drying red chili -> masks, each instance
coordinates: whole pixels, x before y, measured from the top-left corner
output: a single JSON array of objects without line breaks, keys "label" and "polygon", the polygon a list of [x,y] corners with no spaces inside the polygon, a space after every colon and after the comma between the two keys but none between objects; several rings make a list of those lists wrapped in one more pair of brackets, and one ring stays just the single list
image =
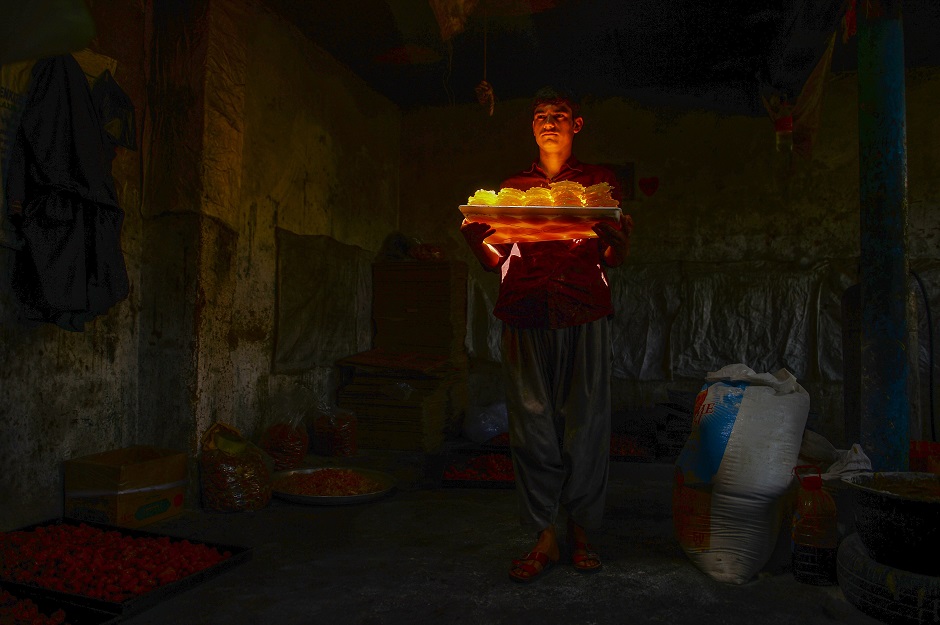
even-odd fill
[{"label": "drying red chili", "polygon": [[261,438],[260,445],[273,459],[275,470],[284,470],[293,469],[300,465],[309,450],[309,438],[305,426],[281,422],[267,428]]},{"label": "drying red chili", "polygon": [[646,457],[651,455],[650,450],[645,447],[636,437],[620,433],[613,433],[611,437],[610,450],[610,455],[618,457]]},{"label": "drying red chili", "polygon": [[444,472],[444,479],[449,480],[511,481],[515,479],[511,458],[506,454],[482,454],[468,459],[465,463],[453,464],[447,467]]},{"label": "drying red chili", "polygon": [[314,453],[325,456],[354,456],[357,452],[357,418],[351,412],[339,410],[334,412],[321,414],[314,420],[314,436],[313,445]]},{"label": "drying red chili", "polygon": [[65,612],[61,609],[57,609],[51,614],[47,615],[42,613],[34,602],[25,598],[19,598],[0,588],[0,624],[5,625],[68,625]]},{"label": "drying red chili", "polygon": [[204,450],[200,459],[201,470],[200,477],[204,507],[211,510],[226,512],[259,510],[267,506],[271,498],[271,487],[270,474],[261,453],[256,447],[246,446],[239,453],[231,454],[219,449]]},{"label": "drying red chili", "polygon": [[285,493],[304,496],[349,496],[373,493],[382,490],[382,484],[355,471],[348,469],[325,468],[308,473],[295,473],[276,479],[274,485],[274,490]]},{"label": "drying red chili", "polygon": [[86,525],[57,524],[0,534],[0,579],[12,581],[113,602],[120,602],[204,570],[230,557],[230,552],[222,552],[210,546],[166,537],[137,537],[124,534],[116,530],[106,530]]}]

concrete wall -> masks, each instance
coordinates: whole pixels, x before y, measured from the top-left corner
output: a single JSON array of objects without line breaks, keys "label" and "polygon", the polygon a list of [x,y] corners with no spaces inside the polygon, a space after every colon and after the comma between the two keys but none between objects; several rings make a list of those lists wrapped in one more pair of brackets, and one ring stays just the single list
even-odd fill
[{"label": "concrete wall", "polygon": [[[313,394],[332,392],[332,367],[320,366],[290,374],[271,374],[276,326],[277,228],[301,235],[326,235],[345,245],[376,253],[388,233],[397,229],[400,113],[397,108],[289,25],[254,2],[125,3],[115,0],[90,3],[99,32],[91,48],[118,61],[116,80],[135,102],[141,151],[120,151],[113,170],[119,197],[127,214],[122,243],[131,281],[130,297],[77,334],[49,326],[31,327],[19,321],[8,283],[12,252],[0,247],[0,338],[4,350],[0,368],[0,530],[61,514],[61,461],[131,444],[151,444],[182,450],[195,457],[201,435],[212,422],[223,421],[256,438],[276,398],[300,386]],[[330,259],[310,258],[307,270],[315,276]],[[192,478],[190,496],[199,493]]]},{"label": "concrete wall", "polygon": [[[130,283],[130,296],[76,334],[48,325],[30,325],[20,320],[17,303],[8,284],[14,256],[9,248],[0,247],[0,445],[0,530],[60,513],[60,462],[67,458],[135,443],[138,435],[138,330],[142,239],[140,153],[119,149],[113,167],[119,201],[125,212],[122,242]],[[90,3],[92,12],[102,26],[91,47],[95,51],[119,62],[113,77],[138,107],[144,100],[145,87],[142,43],[132,35],[142,28],[143,14],[139,3],[110,1]]]},{"label": "concrete wall", "polygon": [[[458,206],[477,188],[494,188],[506,174],[525,166],[535,154],[525,101],[498,102],[492,118],[476,105],[403,113],[285,22],[248,0],[143,4],[98,0],[90,3],[99,31],[91,49],[118,60],[116,79],[136,104],[141,150],[120,151],[113,167],[119,198],[126,212],[122,242],[131,282],[130,297],[79,333],[21,323],[8,286],[12,252],[0,247],[0,530],[59,514],[63,459],[138,443],[171,446],[195,455],[201,433],[214,421],[225,421],[254,438],[276,399],[297,387],[326,394],[334,382],[327,364],[291,373],[272,374],[277,312],[277,231],[326,236],[365,253],[378,251],[388,233],[396,230],[445,247],[471,267],[471,346],[478,370],[491,374],[495,357],[490,312],[496,288],[494,277],[479,270],[460,239]],[[644,301],[662,300],[668,313],[683,312],[681,286],[699,275],[726,275],[742,267],[759,276],[760,262],[797,280],[823,266],[834,297],[854,279],[858,234],[855,77],[839,75],[829,82],[815,156],[788,178],[781,175],[769,120],[675,110],[618,99],[589,103],[577,154],[585,161],[635,165],[636,177],[659,176],[660,190],[625,204],[637,222],[632,263],[612,274],[617,300],[632,312],[617,319],[621,337],[638,325],[649,334]],[[940,75],[922,70],[907,77],[911,265],[925,277],[933,310],[940,310],[940,260],[936,251],[940,194],[940,123],[930,109],[940,96]],[[709,354],[694,354],[694,340],[671,346],[652,367],[637,363],[640,341],[618,344],[617,410],[634,410],[667,399],[666,390],[697,388]],[[739,356],[800,369],[825,433],[837,442],[841,431],[841,380],[816,362],[780,361],[747,351],[747,343]],[[829,310],[823,333],[830,345],[809,353],[837,353],[838,311]],[[328,267],[328,258],[310,258],[309,272],[314,276]],[[656,345],[679,342],[665,325]],[[716,342],[715,366],[730,353]]]},{"label": "concrete wall", "polygon": [[[623,204],[636,221],[632,258],[627,266],[611,272],[615,304],[620,309],[615,320],[615,411],[630,412],[669,399],[668,390],[695,391],[708,371],[739,360],[760,371],[786,367],[797,375],[812,397],[811,425],[836,443],[844,443],[840,296],[857,278],[859,234],[856,76],[839,74],[827,83],[818,138],[810,160],[794,156],[792,163],[775,150],[771,120],[643,104],[644,96],[588,102],[583,111],[587,124],[576,140],[576,154],[584,161],[634,166],[635,178],[658,177],[659,189],[649,197],[636,188],[635,199]],[[478,188],[496,188],[503,177],[526,166],[537,155],[525,101],[498,102],[492,118],[479,105],[416,111],[404,116],[401,230],[427,241],[446,243],[471,265],[471,351],[479,370],[491,375],[496,327],[488,315],[497,292],[497,278],[480,270],[457,232],[461,217],[457,209]],[[929,109],[940,94],[940,71],[920,70],[908,75],[909,250],[912,268],[924,277],[933,311],[940,307],[940,275],[936,271],[940,194],[940,151],[938,121]],[[926,337],[920,336],[919,358],[924,378],[916,412],[926,405]],[[791,295],[776,284],[794,284]],[[709,314],[714,318],[708,323],[695,319]],[[928,329],[922,317],[919,324],[923,335]]]}]

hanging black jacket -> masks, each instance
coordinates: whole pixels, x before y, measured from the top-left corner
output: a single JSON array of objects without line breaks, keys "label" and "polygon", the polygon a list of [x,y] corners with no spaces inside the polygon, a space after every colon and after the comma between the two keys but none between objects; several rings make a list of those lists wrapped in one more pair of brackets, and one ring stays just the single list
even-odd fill
[{"label": "hanging black jacket", "polygon": [[37,61],[33,69],[30,87],[11,158],[6,191],[11,218],[26,243],[14,260],[12,283],[27,319],[54,323],[69,330],[82,331],[84,323],[105,312],[128,295],[129,285],[120,239],[124,213],[118,203],[111,172],[114,142],[106,132],[82,69],[70,54]]}]

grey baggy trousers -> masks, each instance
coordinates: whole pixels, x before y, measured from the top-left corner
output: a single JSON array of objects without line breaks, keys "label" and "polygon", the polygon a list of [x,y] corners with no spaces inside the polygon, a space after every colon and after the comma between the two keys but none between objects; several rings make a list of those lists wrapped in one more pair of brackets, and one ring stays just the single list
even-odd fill
[{"label": "grey baggy trousers", "polygon": [[503,324],[501,350],[509,420],[509,431],[521,523],[540,530],[556,522],[560,506],[565,509],[570,519],[587,529],[599,527],[603,517],[608,479],[611,426],[611,404],[610,391],[611,355],[609,322],[606,317],[586,324],[560,329],[522,329]]}]

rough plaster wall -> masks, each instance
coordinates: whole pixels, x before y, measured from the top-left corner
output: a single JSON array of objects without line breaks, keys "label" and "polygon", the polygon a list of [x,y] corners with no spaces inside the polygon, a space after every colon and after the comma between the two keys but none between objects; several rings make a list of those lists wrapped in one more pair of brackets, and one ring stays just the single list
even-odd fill
[{"label": "rough plaster wall", "polygon": [[[190,453],[190,477],[196,476],[194,459],[201,434],[216,420],[232,423],[234,367],[227,345],[234,310],[235,254],[237,243],[237,200],[240,190],[245,58],[237,26],[242,18],[235,3],[221,2],[187,4],[187,11],[161,4],[153,13],[150,36],[151,86],[151,131],[146,138],[149,182],[145,225],[145,252],[141,363],[141,443],[162,446]],[[195,497],[197,480],[190,479],[190,495]]]},{"label": "rough plaster wall", "polygon": [[[248,435],[255,436],[283,398],[300,390],[305,397],[332,397],[335,384],[332,367],[318,367],[296,374],[271,374],[276,314],[277,249],[275,232],[278,227],[300,235],[329,235],[341,243],[377,252],[386,236],[397,228],[400,113],[388,100],[367,88],[361,80],[282,20],[259,7],[248,9],[244,26],[247,64],[245,71],[245,128],[242,163],[242,179],[237,226],[239,232],[232,321],[226,344],[235,368],[233,394],[235,423]],[[311,258],[309,272],[318,272],[318,260]]]},{"label": "rough plaster wall", "polygon": [[247,62],[243,28],[246,16],[241,3],[225,0],[210,2],[207,30],[204,111],[205,136],[201,164],[202,194],[200,213],[209,218],[200,220],[199,273],[195,309],[197,374],[196,421],[190,426],[197,439],[214,423],[220,421],[238,426],[234,411],[234,364],[229,344],[232,325],[239,312],[234,306],[236,275],[236,256],[240,232],[239,213],[245,120],[245,77]]},{"label": "rough plaster wall", "polygon": [[[131,281],[131,297],[80,334],[19,324],[9,289],[10,251],[0,249],[0,333],[4,354],[0,390],[0,495],[0,530],[60,514],[60,462],[69,457],[139,443],[194,450],[204,419],[227,419],[253,437],[275,398],[296,389],[332,389],[332,370],[325,367],[291,375],[271,376],[276,273],[275,228],[280,227],[301,234],[324,234],[374,252],[397,226],[400,114],[394,106],[288,25],[251,2],[222,1],[182,5],[163,14],[158,29],[174,35],[163,43],[161,62],[151,66],[144,54],[155,28],[148,14],[151,3],[90,2],[100,32],[92,49],[118,60],[117,80],[136,104],[138,124],[149,137],[141,154],[120,152],[113,168],[120,200],[127,213],[122,240]],[[151,77],[151,108],[146,108],[147,76]],[[207,25],[208,37],[187,37]],[[149,177],[147,194],[142,193],[141,173]],[[170,48],[186,60],[166,58]],[[184,26],[178,12],[192,13]]]},{"label": "rough plaster wall", "polygon": [[[9,274],[14,254],[6,248],[0,248],[0,425],[0,531],[61,514],[61,462],[67,459],[133,443],[137,436],[137,339],[140,302],[141,236],[140,199],[140,153],[119,149],[112,168],[119,202],[126,214],[122,234],[122,246],[130,282],[130,296],[88,325],[83,333],[70,333],[51,325],[29,326],[18,320],[17,305],[9,288]],[[143,24],[142,8],[136,4],[115,0],[88,2],[99,29],[90,49],[118,61],[114,78],[137,106],[138,122],[144,90],[141,44],[128,32],[138,32]]]},{"label": "rough plaster wall", "polygon": [[[155,14],[155,106],[161,107],[154,117],[152,175],[147,227],[153,262],[147,266],[145,370],[141,378],[147,397],[166,399],[141,405],[149,434],[196,457],[202,432],[214,421],[227,422],[255,440],[280,399],[300,389],[312,395],[332,388],[331,366],[287,375],[271,375],[276,313],[277,255],[275,231],[278,226],[299,234],[325,234],[347,244],[377,250],[386,234],[397,226],[399,116],[395,108],[287,24],[250,1],[218,0],[190,7],[183,20],[171,9]],[[171,46],[175,38],[187,42],[183,50]],[[310,272],[317,272],[316,259],[310,259]],[[191,481],[190,496],[199,494]]]},{"label": "rough plaster wall", "polygon": [[[856,280],[859,235],[856,76],[833,76],[827,84],[820,133],[811,161],[797,160],[791,165],[776,152],[770,119],[645,107],[622,98],[589,102],[584,109],[587,124],[577,140],[576,154],[584,161],[616,164],[635,163],[635,178],[658,176],[660,189],[648,198],[637,189],[635,199],[624,204],[636,222],[630,265],[611,272],[617,317],[621,376],[614,381],[614,410],[632,410],[667,398],[667,389],[694,391],[709,368],[707,349],[711,350],[715,370],[737,355],[755,365],[796,369],[813,400],[811,425],[836,442],[843,442],[840,305],[841,292]],[[424,240],[446,243],[471,266],[469,348],[476,359],[490,363],[497,355],[493,338],[498,327],[490,316],[497,289],[496,277],[481,270],[467,251],[457,229],[461,218],[456,207],[478,188],[495,188],[504,176],[525,166],[536,155],[525,101],[498,102],[493,118],[474,106],[418,111],[404,116],[401,230]],[[940,304],[940,275],[936,274],[940,149],[937,118],[928,110],[940,95],[940,75],[937,70],[921,70],[908,75],[909,252],[912,268],[921,267],[933,310]],[[658,319],[669,321],[669,312],[694,316],[695,283],[725,275],[736,302],[722,302],[724,330],[713,337],[722,344],[706,342],[709,326],[701,326],[702,335],[676,335],[668,325],[636,331],[635,316],[659,309]],[[747,348],[749,334],[792,333],[760,300],[761,281],[782,283],[781,276],[791,276],[795,290],[790,309],[798,321],[814,310],[797,340],[815,346],[800,359],[786,355],[786,344],[759,354]],[[733,318],[743,306],[742,327],[735,332]],[[661,356],[646,351],[652,344],[667,348]],[[772,337],[764,336],[756,344],[773,344]],[[636,292],[642,277],[649,291]]]},{"label": "rough plaster wall", "polygon": [[199,253],[199,216],[193,213],[168,212],[145,220],[143,226],[144,235],[143,258],[152,260],[142,265],[141,281],[147,288],[142,294],[140,366],[140,427],[136,442],[181,450],[189,450],[195,446],[193,399],[195,395],[195,372],[196,360],[192,350],[195,322],[195,308],[197,276],[194,259]]},{"label": "rough plaster wall", "polygon": [[202,215],[205,193],[203,182],[206,117],[205,87],[207,68],[209,17],[208,2],[202,0],[184,4],[149,3],[143,42],[147,55],[148,95],[144,137],[145,199],[143,204],[144,260],[142,271],[142,307],[140,327],[140,443],[162,446],[192,454],[197,447],[196,425],[200,412],[200,314],[206,296],[199,291],[205,266],[202,231],[204,221],[214,218]]},{"label": "rough plaster wall", "polygon": [[246,99],[247,120],[243,205],[263,199],[269,203],[267,211],[276,213],[278,226],[298,234],[325,234],[343,243],[377,251],[388,232],[397,226],[400,113],[390,101],[370,90],[361,80],[286,23],[263,11],[252,16],[248,38],[248,60]]}]

